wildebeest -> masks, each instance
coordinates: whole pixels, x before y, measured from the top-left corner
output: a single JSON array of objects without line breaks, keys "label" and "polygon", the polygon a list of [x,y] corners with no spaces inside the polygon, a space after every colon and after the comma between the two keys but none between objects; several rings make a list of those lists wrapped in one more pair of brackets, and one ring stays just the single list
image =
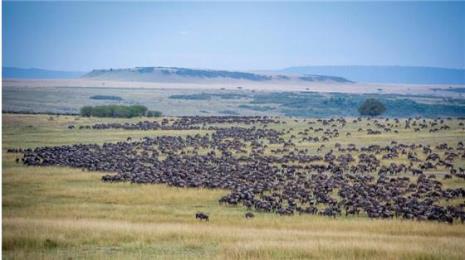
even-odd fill
[{"label": "wildebeest", "polygon": [[246,214],[245,212],[245,217],[246,219],[253,218],[254,218],[254,214],[251,212],[247,212]]},{"label": "wildebeest", "polygon": [[198,212],[195,214],[195,218],[199,220],[202,220],[209,221],[209,216],[206,214],[202,212]]},{"label": "wildebeest", "polygon": [[[449,208],[437,202],[464,198],[465,188],[445,188],[439,180],[432,178],[431,170],[451,173],[446,178],[465,178],[465,174],[454,162],[465,158],[464,143],[431,145],[391,141],[384,144],[346,145],[340,142],[321,144],[322,140],[330,141],[346,131],[347,122],[343,119],[322,119],[306,122],[305,129],[295,130],[260,126],[260,124],[286,124],[277,119],[254,117],[182,117],[177,119],[164,119],[160,122],[144,122],[116,125],[110,124],[94,125],[94,129],[116,128],[145,130],[154,127],[158,129],[207,129],[208,133],[183,136],[160,136],[102,144],[81,144],[20,150],[10,149],[6,151],[24,153],[23,164],[47,166],[54,165],[74,167],[93,171],[116,172],[102,177],[104,182],[161,183],[177,187],[197,187],[229,190],[228,194],[218,199],[222,205],[243,206],[251,210],[287,215],[299,214],[317,214],[334,217],[364,213],[371,218],[389,218],[393,217],[448,222],[463,216],[463,208]],[[372,120],[359,130],[379,134],[404,127],[400,120],[396,121],[397,126],[387,121]],[[432,126],[417,119],[407,119],[405,125],[423,128]],[[300,140],[316,144],[314,149],[300,146]],[[414,128],[401,129],[413,132]]]}]

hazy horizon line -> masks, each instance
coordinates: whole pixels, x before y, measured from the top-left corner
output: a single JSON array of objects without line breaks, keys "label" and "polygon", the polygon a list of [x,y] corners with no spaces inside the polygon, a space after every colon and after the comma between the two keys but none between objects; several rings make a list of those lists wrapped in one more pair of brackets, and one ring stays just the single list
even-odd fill
[{"label": "hazy horizon line", "polygon": [[95,70],[121,69],[140,68],[154,67],[169,68],[185,68],[201,70],[211,70],[234,71],[253,71],[257,72],[264,71],[262,72],[271,71],[278,71],[287,69],[291,68],[308,67],[387,67],[420,68],[432,68],[437,69],[460,70],[465,70],[465,67],[443,67],[435,66],[413,65],[292,65],[278,68],[268,69],[261,69],[257,68],[251,69],[226,69],[222,68],[202,67],[179,66],[163,65],[154,65],[136,66],[118,67],[96,68],[91,69],[87,70],[76,70],[60,69],[37,67],[26,67],[16,66],[2,65],[2,71],[4,68],[21,69],[31,69],[48,71],[67,72],[89,72]]}]

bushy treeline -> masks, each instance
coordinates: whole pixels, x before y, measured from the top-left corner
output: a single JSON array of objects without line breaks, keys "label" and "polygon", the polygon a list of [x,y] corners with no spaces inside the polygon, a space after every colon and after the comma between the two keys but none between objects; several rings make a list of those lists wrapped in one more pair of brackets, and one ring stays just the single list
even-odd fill
[{"label": "bushy treeline", "polygon": [[133,105],[129,106],[119,105],[102,105],[98,106],[85,106],[81,108],[80,112],[81,116],[90,117],[90,116],[99,117],[108,117],[129,118],[141,116],[156,117],[160,117],[162,114],[158,111],[149,111],[146,106],[140,105]]},{"label": "bushy treeline", "polygon": [[197,94],[189,94],[173,95],[169,96],[170,99],[174,99],[193,100],[210,100],[215,97],[217,97],[221,99],[226,99],[230,100],[231,99],[238,99],[245,98],[249,97],[249,96],[245,94],[233,93],[201,93]]},{"label": "bushy treeline", "polygon": [[119,101],[123,100],[122,98],[118,96],[104,95],[94,95],[96,96],[91,96],[90,99],[101,100],[108,100]]},{"label": "bushy treeline", "polygon": [[176,75],[193,77],[204,78],[225,78],[244,79],[248,80],[257,81],[271,80],[272,78],[271,76],[252,73],[244,72],[227,71],[217,70],[202,70],[198,69],[178,68],[165,68],[160,71],[166,75],[174,74]]}]

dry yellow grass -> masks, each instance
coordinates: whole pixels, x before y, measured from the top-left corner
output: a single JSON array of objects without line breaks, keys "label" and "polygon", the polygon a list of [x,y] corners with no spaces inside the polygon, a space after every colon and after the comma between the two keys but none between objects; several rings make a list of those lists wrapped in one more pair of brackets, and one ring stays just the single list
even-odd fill
[{"label": "dry yellow grass", "polygon": [[[302,216],[282,217],[272,214],[257,214],[254,219],[244,220],[245,209],[241,207],[224,207],[217,203],[218,198],[227,192],[221,190],[183,189],[162,185],[108,184],[100,181],[101,173],[87,172],[76,169],[53,167],[26,167],[14,162],[16,155],[3,153],[3,254],[5,259],[77,259],[164,259],[168,258],[187,259],[279,259],[302,258],[329,259],[465,259],[465,225],[395,220],[372,220],[354,217],[333,219],[315,216]],[[26,116],[20,120],[9,118],[15,116],[5,115],[4,120],[4,148],[56,144],[59,140],[64,143],[81,142],[91,142],[103,136],[112,141],[123,140],[128,136],[126,131],[75,131],[65,129],[64,118],[50,121],[39,116]],[[197,210],[209,212],[211,220],[207,222],[196,221],[193,216]],[[29,123],[41,134],[40,138],[25,130]],[[162,133],[134,131],[133,136]]]}]

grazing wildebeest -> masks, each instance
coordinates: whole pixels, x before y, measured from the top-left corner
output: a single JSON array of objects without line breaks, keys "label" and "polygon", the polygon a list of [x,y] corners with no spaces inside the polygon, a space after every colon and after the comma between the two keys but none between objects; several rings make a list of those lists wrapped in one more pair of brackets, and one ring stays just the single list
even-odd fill
[{"label": "grazing wildebeest", "polygon": [[[7,152],[24,154],[22,160],[25,165],[49,166],[54,165],[74,167],[92,171],[117,172],[102,177],[103,182],[162,183],[177,187],[190,187],[229,190],[228,194],[219,199],[220,205],[243,206],[247,209],[284,215],[303,214],[316,214],[338,218],[344,211],[346,215],[357,215],[364,212],[369,218],[400,218],[449,222],[465,218],[463,207],[455,209],[436,203],[441,200],[461,199],[465,197],[465,188],[446,188],[436,175],[430,173],[431,169],[450,173],[443,176],[448,179],[465,178],[465,171],[453,162],[465,159],[465,148],[463,142],[434,145],[397,142],[393,140],[383,145],[377,144],[362,145],[335,143],[320,144],[324,139],[327,143],[345,131],[346,120],[334,119],[311,121],[307,124],[318,124],[297,133],[291,128],[276,131],[270,127],[260,127],[260,124],[287,124],[270,118],[250,117],[182,117],[177,119],[165,119],[161,122],[117,123],[93,125],[92,129],[108,129],[113,128],[147,130],[153,129],[174,130],[208,130],[212,133],[181,136],[166,136],[146,137],[132,141],[129,137],[125,142],[97,144],[81,144],[52,147],[40,147],[33,149],[8,149]],[[398,119],[394,125],[392,120],[381,121],[372,118],[369,124],[365,124],[359,131],[367,131],[372,134],[380,134],[396,129],[413,132],[416,127],[423,129],[429,125],[416,119],[405,120],[406,129]],[[311,149],[301,147],[300,141],[314,143],[318,148],[314,154]],[[208,221],[208,215],[199,211],[195,218]],[[216,124],[232,124],[233,126],[220,126]]]},{"label": "grazing wildebeest", "polygon": [[198,212],[195,214],[195,218],[201,220],[209,221],[209,216],[206,214],[202,212]]},{"label": "grazing wildebeest", "polygon": [[254,218],[254,214],[250,212],[246,212],[248,213],[245,213],[245,217],[246,219],[253,218]]}]

